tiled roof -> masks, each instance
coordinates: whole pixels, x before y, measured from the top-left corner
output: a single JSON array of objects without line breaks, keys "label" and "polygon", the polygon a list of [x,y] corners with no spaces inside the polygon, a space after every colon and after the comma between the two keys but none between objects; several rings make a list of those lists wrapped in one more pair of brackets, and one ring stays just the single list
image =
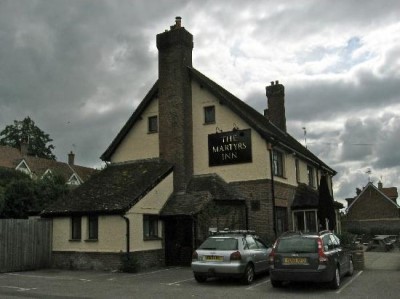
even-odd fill
[{"label": "tiled roof", "polygon": [[41,178],[45,173],[48,170],[52,171],[53,174],[58,174],[62,176],[67,182],[70,178],[75,172],[83,182],[84,181],[87,180],[96,170],[92,168],[85,167],[77,165],[70,165],[66,163],[53,160],[26,155],[22,155],[18,149],[7,146],[0,146],[0,167],[2,167],[14,169],[24,160],[28,166],[32,173],[34,177]]},{"label": "tiled roof", "polygon": [[15,167],[19,164],[22,159],[22,156],[19,150],[15,148],[7,146],[4,146],[0,145],[0,167],[11,168],[15,169]]},{"label": "tiled roof", "polygon": [[319,196],[318,192],[304,183],[300,183],[296,189],[295,196],[291,207],[294,209],[317,208],[318,208]]},{"label": "tiled roof", "polygon": [[101,171],[95,174],[87,181],[75,189],[67,195],[61,198],[42,212],[42,216],[53,216],[94,213],[103,214],[113,214],[124,213],[133,206],[172,171],[172,165],[159,159],[150,159],[109,165]]},{"label": "tiled roof", "polygon": [[382,188],[380,191],[386,195],[388,197],[395,201],[396,201],[396,200],[398,196],[398,192],[396,187],[388,187],[386,188]]},{"label": "tiled roof", "polygon": [[215,174],[208,175],[203,175],[193,176],[188,185],[186,193],[177,193],[173,194],[160,214],[164,216],[177,215],[194,215],[201,211],[206,204],[212,200],[221,201],[232,201],[241,202],[245,200],[244,196],[232,190],[226,182],[219,176]]},{"label": "tiled roof", "polygon": [[[188,67],[188,70],[193,79],[198,81],[203,87],[207,89],[225,105],[229,107],[234,112],[244,120],[264,138],[268,141],[275,145],[285,148],[289,151],[294,153],[313,164],[323,168],[331,174],[337,173],[327,165],[306,148],[294,138],[287,133],[281,130],[273,124],[265,117],[247,104],[233,95],[210,79],[195,69]],[[139,118],[141,114],[151,101],[158,91],[158,81],[157,81],[131,116],[113,141],[101,157],[102,160],[109,161],[113,153],[129,131]]]}]

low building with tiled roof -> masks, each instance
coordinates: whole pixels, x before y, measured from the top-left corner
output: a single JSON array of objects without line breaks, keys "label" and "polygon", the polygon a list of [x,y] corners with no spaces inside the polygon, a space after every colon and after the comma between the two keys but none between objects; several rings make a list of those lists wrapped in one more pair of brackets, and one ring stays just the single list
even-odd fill
[{"label": "low building with tiled roof", "polygon": [[96,170],[92,168],[76,165],[74,163],[74,154],[70,151],[68,163],[32,156],[29,155],[22,150],[7,146],[0,145],[0,167],[21,171],[29,175],[33,179],[40,179],[47,175],[56,174],[63,177],[68,185],[76,186],[81,184],[89,178]]},{"label": "low building with tiled roof", "polygon": [[346,226],[348,230],[358,233],[379,233],[384,234],[393,233],[397,234],[400,230],[400,207],[397,203],[398,193],[396,187],[383,187],[383,183],[380,181],[376,187],[371,181],[362,189],[357,189],[357,195],[353,198],[346,199],[348,203],[346,218]]},{"label": "low building with tiled roof", "polygon": [[[317,216],[318,208],[314,201],[312,205],[306,195],[295,198],[304,183],[317,193],[321,178],[326,178],[329,192],[332,193],[332,177],[337,173],[289,134],[286,127],[284,86],[276,80],[266,87],[268,109],[260,113],[194,68],[192,64],[193,37],[182,25],[179,17],[169,31],[157,35],[157,45],[159,56],[159,75],[157,80],[101,157],[109,166],[77,189],[61,203],[46,210],[43,215],[53,218],[54,253],[58,261],[69,261],[73,265],[75,256],[82,261],[84,255],[87,267],[102,265],[106,267],[112,256],[116,259],[120,252],[137,257],[142,267],[153,265],[188,265],[191,260],[191,253],[210,232],[227,228],[256,230],[262,238],[272,240],[279,234],[289,229],[308,231],[318,229]],[[142,188],[129,189],[131,179],[133,184],[144,177]],[[164,173],[164,162],[169,166],[167,176],[160,181],[160,172]],[[121,207],[121,202],[133,204]]]}]

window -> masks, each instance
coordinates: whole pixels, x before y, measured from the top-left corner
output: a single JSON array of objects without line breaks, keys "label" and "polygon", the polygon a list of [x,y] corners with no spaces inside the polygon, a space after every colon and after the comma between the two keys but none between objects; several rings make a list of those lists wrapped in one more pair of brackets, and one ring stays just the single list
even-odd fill
[{"label": "window", "polygon": [[273,173],[276,177],[277,176],[283,177],[284,173],[283,172],[284,167],[283,166],[284,161],[283,160],[283,153],[279,151],[274,150],[272,155],[273,165]]},{"label": "window", "polygon": [[215,106],[207,106],[209,107],[204,107],[204,123],[206,124],[215,123]]},{"label": "window", "polygon": [[158,238],[158,216],[150,215],[144,215],[143,218],[143,229],[144,239],[151,239]]},{"label": "window", "polygon": [[315,210],[303,210],[301,211],[297,211],[293,212],[293,214],[294,224],[293,222],[295,232],[296,231],[309,232],[316,232],[318,231],[317,224],[317,211]]},{"label": "window", "polygon": [[287,208],[283,207],[275,207],[276,219],[276,228],[278,235],[288,230],[287,228],[288,226],[287,212]]},{"label": "window", "polygon": [[98,216],[89,216],[88,219],[88,239],[91,240],[98,240]]},{"label": "window", "polygon": [[74,240],[81,240],[81,217],[72,217],[71,220],[71,239]]},{"label": "window", "polygon": [[314,168],[311,166],[307,166],[308,180],[308,185],[311,187],[315,187],[314,172]]},{"label": "window", "polygon": [[300,182],[300,169],[299,160],[297,159],[295,159],[295,167],[296,181],[299,182]]},{"label": "window", "polygon": [[258,249],[257,243],[256,242],[252,236],[246,236],[246,241],[248,250],[249,249]]},{"label": "window", "polygon": [[148,118],[148,132],[150,133],[154,133],[158,132],[158,117],[156,116],[152,116]]}]

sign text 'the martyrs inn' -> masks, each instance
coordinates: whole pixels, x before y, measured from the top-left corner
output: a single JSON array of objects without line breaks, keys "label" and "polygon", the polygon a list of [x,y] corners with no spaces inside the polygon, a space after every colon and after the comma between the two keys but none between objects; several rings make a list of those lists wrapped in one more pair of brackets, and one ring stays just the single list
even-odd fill
[{"label": "sign text 'the martyrs inn'", "polygon": [[247,163],[252,162],[251,135],[251,131],[250,128],[245,130],[235,130],[228,132],[224,132],[212,134],[208,135],[209,166],[215,166],[232,164],[243,163]]}]

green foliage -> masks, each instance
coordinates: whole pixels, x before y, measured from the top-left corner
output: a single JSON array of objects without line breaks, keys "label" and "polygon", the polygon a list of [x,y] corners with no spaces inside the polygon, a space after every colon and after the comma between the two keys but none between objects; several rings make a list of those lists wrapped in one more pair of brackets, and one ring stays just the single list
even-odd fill
[{"label": "green foliage", "polygon": [[357,237],[358,236],[354,234],[346,231],[342,231],[342,233],[337,235],[341,242],[342,247],[351,248],[355,247],[355,242]]},{"label": "green foliage", "polygon": [[52,144],[48,145],[46,144],[53,141],[48,134],[44,133],[41,129],[37,127],[32,119],[28,115],[24,120],[20,121],[14,120],[14,125],[7,125],[4,130],[0,132],[0,145],[5,145],[19,149],[21,147],[21,143],[24,142],[28,143],[28,153],[31,155],[43,158],[54,160],[56,159],[55,155],[51,152],[54,150],[54,146]]},{"label": "green foliage", "polygon": [[35,186],[34,182],[29,179],[24,179],[20,180],[15,180],[11,182],[5,187],[4,194],[4,205],[2,215],[7,218],[27,218],[29,210],[33,207],[33,203],[36,201]]},{"label": "green foliage", "polygon": [[137,258],[131,253],[129,253],[129,255],[125,253],[122,253],[121,256],[121,266],[120,271],[128,273],[134,273],[138,272],[139,268],[139,264]]},{"label": "green foliage", "polygon": [[65,183],[64,178],[59,175],[46,176],[45,178],[35,181],[25,174],[19,171],[6,169],[0,169],[0,218],[27,218],[30,212],[39,212],[45,208],[48,205],[56,200],[61,196],[66,194],[70,191]]}]

